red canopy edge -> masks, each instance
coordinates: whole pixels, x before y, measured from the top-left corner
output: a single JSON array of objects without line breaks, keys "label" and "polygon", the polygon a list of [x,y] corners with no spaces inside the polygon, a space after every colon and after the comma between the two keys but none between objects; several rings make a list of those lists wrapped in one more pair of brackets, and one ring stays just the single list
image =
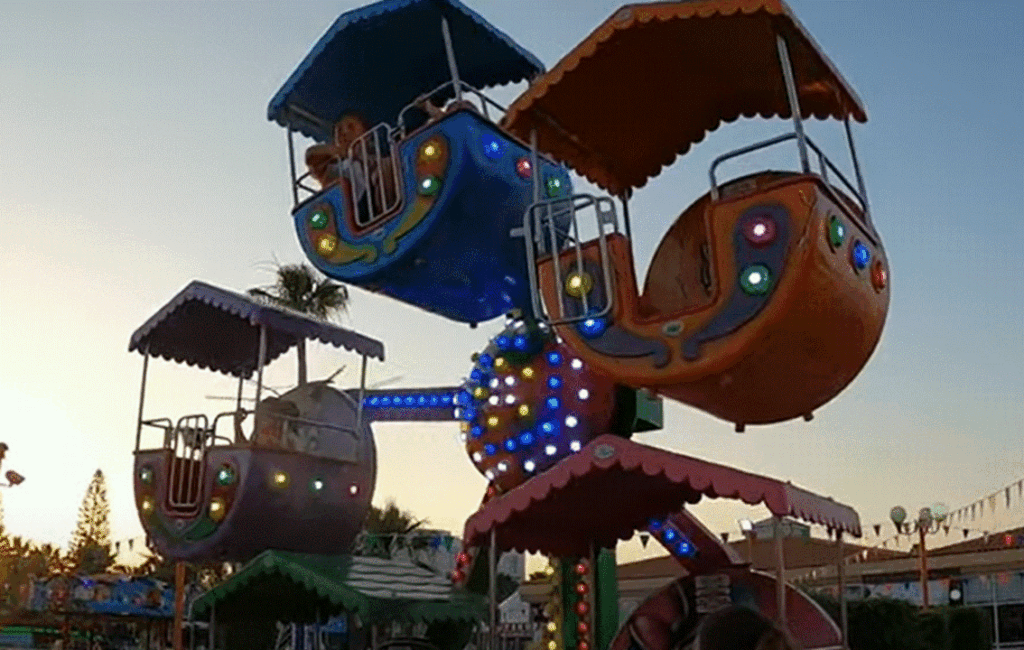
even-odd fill
[{"label": "red canopy edge", "polygon": [[855,509],[785,482],[604,434],[575,454],[565,458],[545,473],[488,502],[467,520],[463,537],[468,547],[488,545],[493,527],[498,548],[566,556],[587,554],[592,544],[612,548],[617,540],[628,540],[637,529],[645,528],[651,518],[663,518],[678,511],[683,504],[699,502],[703,497],[739,499],[750,505],[763,504],[775,515],[793,517],[861,537],[861,525]]}]

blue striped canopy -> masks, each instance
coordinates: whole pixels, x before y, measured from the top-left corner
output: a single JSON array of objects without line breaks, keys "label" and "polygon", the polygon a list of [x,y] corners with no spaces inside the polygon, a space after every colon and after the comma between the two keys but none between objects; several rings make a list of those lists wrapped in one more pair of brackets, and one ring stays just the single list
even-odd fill
[{"label": "blue striped canopy", "polygon": [[370,124],[395,121],[400,110],[418,96],[435,89],[450,78],[442,31],[442,17],[448,20],[460,78],[466,83],[478,88],[521,81],[544,71],[543,64],[533,55],[458,0],[383,0],[342,14],[320,39],[272,99],[268,108],[268,118],[321,142],[329,140],[333,123],[346,113],[356,112]]}]

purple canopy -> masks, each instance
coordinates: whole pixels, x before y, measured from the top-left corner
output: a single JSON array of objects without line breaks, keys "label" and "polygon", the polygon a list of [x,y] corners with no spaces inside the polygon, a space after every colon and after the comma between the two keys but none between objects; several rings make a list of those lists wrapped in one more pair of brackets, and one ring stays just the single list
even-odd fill
[{"label": "purple canopy", "polygon": [[131,335],[129,350],[193,365],[238,377],[249,378],[258,368],[260,329],[265,326],[267,334],[265,363],[269,363],[286,352],[301,339],[313,339],[384,361],[384,343],[355,332],[276,305],[269,304],[256,298],[223,289],[194,280]]}]

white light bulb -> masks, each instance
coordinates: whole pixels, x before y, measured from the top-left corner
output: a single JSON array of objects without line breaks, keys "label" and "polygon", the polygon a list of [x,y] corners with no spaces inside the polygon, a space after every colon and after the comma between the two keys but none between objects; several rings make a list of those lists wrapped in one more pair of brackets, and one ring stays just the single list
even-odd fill
[{"label": "white light bulb", "polygon": [[557,451],[557,449],[555,445],[547,445],[545,448],[545,453],[549,456],[554,456]]},{"label": "white light bulb", "polygon": [[466,443],[467,439],[467,434],[464,432],[460,432],[459,436],[460,442]]},{"label": "white light bulb", "polygon": [[507,462],[503,461],[500,461],[497,467],[499,472],[505,472],[508,470],[508,466]]},{"label": "white light bulb", "polygon": [[475,463],[479,463],[481,462],[483,457],[481,453],[478,451],[472,454],[472,459]]},{"label": "white light bulb", "polygon": [[764,236],[767,230],[766,226],[762,223],[757,223],[753,228],[753,234],[758,237]]},{"label": "white light bulb", "polygon": [[584,388],[585,389],[581,389],[578,393],[578,396],[580,400],[586,400],[588,399],[590,395],[589,390]]},{"label": "white light bulb", "polygon": [[458,419],[462,417],[462,412],[463,412],[461,408],[456,408],[453,410],[453,414],[456,419]]},{"label": "white light bulb", "polygon": [[536,468],[535,462],[531,460],[527,460],[523,465],[525,472],[533,472]]},{"label": "white light bulb", "polygon": [[581,443],[577,440],[574,440],[570,442],[570,447],[571,451],[576,452],[580,451],[581,447]]},{"label": "white light bulb", "polygon": [[516,381],[514,377],[510,375],[505,378],[505,384],[510,387],[515,385]]},{"label": "white light bulb", "polygon": [[358,486],[355,484],[351,484],[353,485],[350,485],[349,491],[351,495],[356,495],[358,491]]},{"label": "white light bulb", "polygon": [[493,406],[497,406],[499,403],[499,397],[496,395],[491,395],[488,400],[489,404]]},{"label": "white light bulb", "polygon": [[754,285],[762,283],[762,277],[761,273],[755,271],[750,273],[748,277],[749,282]]},{"label": "white light bulb", "polygon": [[495,476],[493,469],[489,469],[485,471],[485,477],[489,480],[493,480]]},{"label": "white light bulb", "polygon": [[576,370],[580,370],[583,366],[583,362],[580,359],[576,358],[571,361],[571,365],[572,369]]},{"label": "white light bulb", "polygon": [[511,394],[507,394],[505,398],[505,403],[510,405],[515,403],[516,399],[515,395]]},{"label": "white light bulb", "polygon": [[493,377],[489,384],[492,389],[495,389],[499,387],[500,383],[499,379]]},{"label": "white light bulb", "polygon": [[578,419],[572,415],[570,415],[565,418],[565,423],[567,427],[572,428],[578,425]]}]

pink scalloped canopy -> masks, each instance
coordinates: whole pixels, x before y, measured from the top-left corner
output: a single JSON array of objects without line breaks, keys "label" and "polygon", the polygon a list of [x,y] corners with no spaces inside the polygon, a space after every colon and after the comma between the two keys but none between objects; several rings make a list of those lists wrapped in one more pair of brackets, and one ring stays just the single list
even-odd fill
[{"label": "pink scalloped canopy", "polygon": [[496,544],[503,550],[514,549],[562,556],[588,554],[591,543],[613,548],[617,540],[628,540],[637,529],[644,529],[652,518],[664,518],[684,505],[698,503],[703,497],[739,499],[748,504],[763,504],[776,516],[790,516],[861,537],[860,518],[852,508],[784,482],[623,439],[612,435],[603,435],[541,475],[488,502],[466,521],[464,539],[469,547],[488,544],[491,528],[496,528]]}]

